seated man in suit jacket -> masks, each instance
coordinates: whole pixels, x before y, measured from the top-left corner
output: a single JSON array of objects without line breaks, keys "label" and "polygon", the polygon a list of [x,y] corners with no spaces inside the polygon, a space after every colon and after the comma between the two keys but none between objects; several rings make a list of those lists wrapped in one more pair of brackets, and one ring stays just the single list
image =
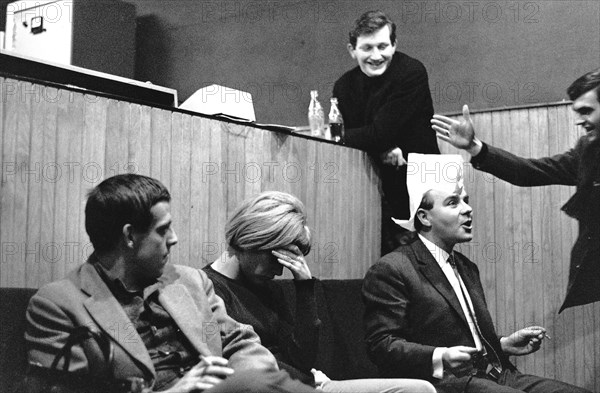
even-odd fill
[{"label": "seated man in suit jacket", "polygon": [[[222,300],[215,295],[211,282],[202,271],[187,267],[167,264],[170,249],[178,240],[172,225],[169,191],[158,181],[145,176],[126,174],[108,178],[90,191],[85,210],[86,230],[95,249],[87,261],[61,280],[42,287],[31,300],[27,312],[26,340],[31,371],[24,388],[28,392],[35,391],[35,387],[47,385],[59,386],[57,391],[111,391],[140,392],[161,391],[178,393],[197,392],[268,392],[291,391],[314,392],[312,388],[292,380],[278,369],[274,356],[260,344],[259,338],[249,326],[239,324],[227,315]],[[92,332],[90,336],[83,335],[63,356],[57,356],[69,341],[85,328]],[[56,367],[51,366],[55,359],[60,359]],[[105,340],[93,340],[98,336]]]},{"label": "seated man in suit jacket", "polygon": [[409,154],[410,169],[407,181],[410,197],[411,219],[400,222],[406,229],[416,230],[415,238],[381,259],[369,269],[363,284],[363,296],[365,303],[366,338],[369,354],[383,376],[419,378],[430,380],[439,392],[525,392],[540,393],[563,392],[587,392],[586,390],[557,381],[520,373],[509,361],[508,355],[525,355],[538,350],[545,336],[545,328],[534,326],[522,329],[506,337],[498,338],[486,304],[477,266],[463,255],[453,250],[455,244],[472,240],[472,212],[462,181],[462,158],[457,155],[431,155]]}]

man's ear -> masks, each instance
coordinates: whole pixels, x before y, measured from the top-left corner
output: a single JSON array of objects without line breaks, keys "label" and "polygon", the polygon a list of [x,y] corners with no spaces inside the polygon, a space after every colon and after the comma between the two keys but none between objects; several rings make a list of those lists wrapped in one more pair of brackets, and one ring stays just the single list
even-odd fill
[{"label": "man's ear", "polygon": [[424,209],[420,208],[421,209],[418,209],[415,215],[415,220],[420,220],[420,221],[424,227],[431,227],[431,224],[428,217],[428,211]]},{"label": "man's ear", "polygon": [[234,248],[230,245],[228,243],[227,248],[227,253],[230,255],[234,256],[238,256],[239,251]]},{"label": "man's ear", "polygon": [[353,44],[348,43],[347,45],[347,49],[350,55],[353,59],[356,59],[355,50],[355,48],[351,45]]},{"label": "man's ear", "polygon": [[125,245],[129,248],[133,248],[134,246],[135,235],[134,234],[134,229],[132,225],[130,224],[125,224],[122,229],[123,238],[122,236],[122,238]]}]

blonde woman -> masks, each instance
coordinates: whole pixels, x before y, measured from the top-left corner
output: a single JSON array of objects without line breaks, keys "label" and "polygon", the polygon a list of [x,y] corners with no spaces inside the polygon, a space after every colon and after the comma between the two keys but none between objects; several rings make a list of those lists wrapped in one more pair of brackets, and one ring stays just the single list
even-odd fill
[{"label": "blonde woman", "polygon": [[[365,393],[435,392],[434,387],[427,381],[412,379],[362,379],[338,381],[331,380],[323,373],[313,369],[318,349],[318,338],[320,322],[317,312],[314,290],[315,281],[304,258],[311,250],[311,233],[306,224],[306,213],[302,202],[290,194],[271,191],[246,200],[241,205],[230,218],[226,225],[227,250],[213,263],[203,269],[213,281],[216,293],[225,301],[227,311],[236,321],[252,325],[264,344],[277,358],[280,368],[289,372],[291,376],[326,392]],[[284,301],[281,290],[273,278],[282,274],[285,267],[293,274],[296,293],[296,313],[292,316],[291,309]]]}]

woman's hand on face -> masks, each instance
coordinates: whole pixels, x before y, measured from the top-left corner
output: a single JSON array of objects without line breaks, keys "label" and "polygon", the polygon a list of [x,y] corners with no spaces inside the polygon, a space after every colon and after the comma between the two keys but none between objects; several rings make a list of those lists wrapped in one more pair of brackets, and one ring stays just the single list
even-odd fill
[{"label": "woman's hand on face", "polygon": [[288,269],[292,273],[295,280],[308,280],[312,278],[310,270],[302,253],[296,245],[291,245],[285,249],[281,248],[271,252],[277,258],[278,262]]}]

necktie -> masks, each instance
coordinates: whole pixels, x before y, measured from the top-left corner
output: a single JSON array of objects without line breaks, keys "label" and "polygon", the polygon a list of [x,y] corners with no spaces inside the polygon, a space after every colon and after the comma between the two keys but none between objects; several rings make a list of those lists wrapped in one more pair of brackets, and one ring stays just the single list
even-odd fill
[{"label": "necktie", "polygon": [[[497,367],[501,369],[501,363],[499,358],[496,352],[489,342],[486,339],[482,333],[477,321],[474,309],[471,308],[468,298],[465,293],[465,289],[463,289],[462,280],[457,268],[456,262],[453,254],[450,254],[447,261],[452,267],[454,273],[458,280],[460,289],[461,289],[461,294],[466,305],[466,307],[472,320],[478,335],[483,344],[483,353],[482,355],[488,359],[492,365]],[[488,354],[488,348],[491,352],[491,354]]]}]

